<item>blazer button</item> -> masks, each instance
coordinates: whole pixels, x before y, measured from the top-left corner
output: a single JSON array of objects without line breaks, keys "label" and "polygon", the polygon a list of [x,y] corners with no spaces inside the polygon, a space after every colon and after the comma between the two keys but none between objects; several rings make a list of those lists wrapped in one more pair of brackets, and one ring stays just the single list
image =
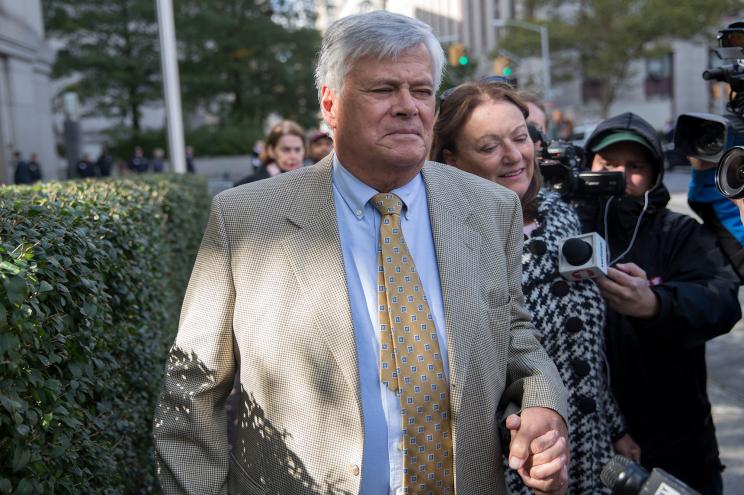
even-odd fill
[{"label": "blazer button", "polygon": [[355,464],[351,464],[348,466],[350,473],[354,476],[359,476],[360,472],[360,468],[359,465]]}]

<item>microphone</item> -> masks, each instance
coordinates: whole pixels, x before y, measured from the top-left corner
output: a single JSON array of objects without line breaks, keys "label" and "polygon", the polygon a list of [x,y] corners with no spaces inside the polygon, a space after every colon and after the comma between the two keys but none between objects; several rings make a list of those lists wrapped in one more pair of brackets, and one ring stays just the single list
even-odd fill
[{"label": "microphone", "polygon": [[612,495],[700,495],[700,493],[692,489],[687,485],[659,468],[653,468],[650,474],[643,468],[626,457],[616,454],[603,468],[600,477],[603,484],[612,491]]},{"label": "microphone", "polygon": [[559,273],[569,281],[579,281],[585,279],[592,279],[607,276],[607,252],[605,240],[598,234],[593,232],[565,239],[559,244]]}]

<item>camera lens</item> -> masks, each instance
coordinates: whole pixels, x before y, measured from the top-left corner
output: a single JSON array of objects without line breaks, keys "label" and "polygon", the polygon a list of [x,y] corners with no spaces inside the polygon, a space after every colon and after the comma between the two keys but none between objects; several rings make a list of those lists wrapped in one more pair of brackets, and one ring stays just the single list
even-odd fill
[{"label": "camera lens", "polygon": [[723,150],[724,142],[724,130],[720,124],[716,122],[706,122],[700,125],[698,137],[694,143],[694,150],[696,154],[703,155],[715,155],[719,153]]},{"label": "camera lens", "polygon": [[734,147],[727,151],[720,161],[716,171],[716,184],[721,194],[729,198],[734,199],[744,198],[744,148],[740,147]]}]

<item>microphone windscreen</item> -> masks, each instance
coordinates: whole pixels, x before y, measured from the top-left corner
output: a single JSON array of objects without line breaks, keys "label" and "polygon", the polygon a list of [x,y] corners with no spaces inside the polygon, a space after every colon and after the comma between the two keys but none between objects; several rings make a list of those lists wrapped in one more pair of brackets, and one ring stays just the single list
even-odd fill
[{"label": "microphone windscreen", "polygon": [[572,238],[565,241],[562,247],[562,253],[564,257],[571,265],[580,266],[590,260],[593,254],[592,246],[584,240],[577,238]]},{"label": "microphone windscreen", "polygon": [[620,455],[615,455],[603,468],[600,475],[600,479],[605,486],[612,489],[620,476],[632,463],[632,461]]}]

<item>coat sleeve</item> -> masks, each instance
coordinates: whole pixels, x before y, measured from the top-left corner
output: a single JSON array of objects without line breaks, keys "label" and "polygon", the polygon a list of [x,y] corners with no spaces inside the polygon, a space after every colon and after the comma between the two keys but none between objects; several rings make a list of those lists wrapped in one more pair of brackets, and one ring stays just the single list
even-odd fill
[{"label": "coat sleeve", "polygon": [[701,345],[706,341],[731,330],[741,316],[741,309],[738,299],[739,278],[722,252],[713,233],[687,216],[681,221],[669,227],[669,235],[675,236],[671,252],[667,253],[669,265],[661,284],[651,288],[660,301],[660,311],[656,317],[648,319],[631,319],[638,329],[666,340],[673,346],[692,347]]},{"label": "coat sleeve", "polygon": [[600,390],[600,395],[603,402],[603,410],[605,414],[605,420],[608,425],[612,442],[619,440],[626,432],[625,420],[615,397],[612,391],[610,380],[609,364],[603,352],[601,365],[602,375],[602,390]]},{"label": "coat sleeve", "polygon": [[[523,221],[519,201],[515,194],[514,199],[514,207],[505,250],[508,267],[508,282],[511,304],[511,331],[507,365],[506,389],[501,403],[521,404],[521,409],[532,407],[543,407],[552,409],[559,413],[568,424],[567,392],[555,365],[539,342],[538,332],[532,322],[529,313],[525,307],[522,283]],[[516,411],[514,406],[506,407],[505,416]]]},{"label": "coat sleeve", "polygon": [[155,413],[153,429],[158,475],[164,494],[226,494],[229,462],[229,451],[226,428],[225,401],[232,387],[235,370],[232,327],[235,293],[232,277],[229,246],[218,195],[213,201],[207,226],[193,270],[182,309],[178,333],[167,359],[164,381]]}]

